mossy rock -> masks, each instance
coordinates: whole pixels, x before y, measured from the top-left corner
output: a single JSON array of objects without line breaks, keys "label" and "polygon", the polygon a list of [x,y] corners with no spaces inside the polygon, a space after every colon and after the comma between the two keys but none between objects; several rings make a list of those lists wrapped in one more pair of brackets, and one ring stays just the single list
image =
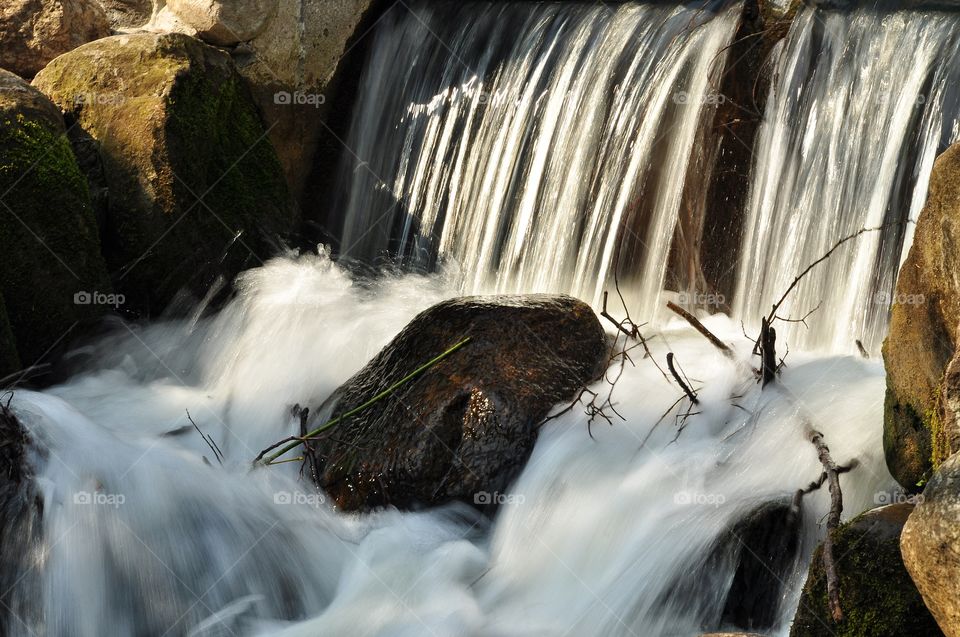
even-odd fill
[{"label": "mossy rock", "polygon": [[837,529],[833,535],[835,558],[839,580],[840,602],[844,617],[840,623],[833,621],[827,602],[826,578],[822,563],[822,545],[816,549],[790,633],[792,637],[938,637],[942,634],[904,566],[900,551],[900,535],[907,518],[913,509],[912,504],[894,504],[869,511]]},{"label": "mossy rock", "polygon": [[0,70],[0,252],[3,256],[0,268],[0,293],[5,301],[7,322],[0,320],[0,338],[15,338],[19,357],[11,355],[9,344],[0,345],[0,365],[31,365],[40,361],[56,344],[66,342],[66,336],[77,324],[96,317],[105,310],[104,306],[75,303],[75,295],[82,292],[110,292],[110,286],[102,256],[86,182],[76,162],[58,109],[38,91],[12,73]]},{"label": "mossy rock", "polygon": [[937,158],[931,176],[927,202],[919,217],[912,246],[899,274],[891,315],[889,334],[883,346],[883,354],[887,375],[887,392],[884,423],[884,447],[888,468],[895,479],[905,488],[915,490],[926,481],[939,463],[957,449],[944,448],[955,435],[940,429],[944,421],[940,398],[944,373],[955,352],[960,321],[960,254],[960,145],[955,144]]},{"label": "mossy rock", "polygon": [[33,84],[50,96],[77,126],[71,138],[95,193],[106,257],[118,291],[126,295],[128,306],[149,313],[160,312],[183,287],[198,295],[205,294],[218,277],[232,278],[240,270],[257,265],[276,251],[277,240],[292,229],[296,215],[279,162],[246,85],[226,53],[185,35],[140,33],[110,37],[82,46],[54,60],[35,79]]}]

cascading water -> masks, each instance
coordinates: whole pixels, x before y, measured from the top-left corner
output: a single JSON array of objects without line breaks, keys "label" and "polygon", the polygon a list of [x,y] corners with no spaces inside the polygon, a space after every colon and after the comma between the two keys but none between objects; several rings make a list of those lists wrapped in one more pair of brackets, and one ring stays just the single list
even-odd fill
[{"label": "cascading water", "polygon": [[863,228],[887,226],[883,231],[863,234],[809,274],[787,300],[780,315],[798,318],[818,307],[810,328],[780,323],[781,332],[794,346],[854,352],[857,338],[876,354],[885,332],[889,307],[897,272],[910,244],[913,226],[926,198],[926,187],[935,156],[958,136],[960,61],[960,20],[957,15],[914,11],[883,13],[863,8],[847,14],[807,8],[795,20],[776,66],[775,79],[760,133],[734,303],[734,314],[753,321],[766,313],[800,271],[829,250],[838,240]]},{"label": "cascading water", "polygon": [[[714,86],[737,26],[738,6],[715,13],[715,8],[628,4],[615,7],[554,4],[536,6],[469,3],[455,14],[406,13],[378,35],[347,144],[353,149],[343,179],[352,184],[341,210],[345,219],[340,251],[365,258],[389,253],[407,265],[430,267],[439,259],[463,267],[462,289],[471,292],[566,291],[589,300],[598,300],[617,262],[641,261],[623,272],[637,279],[629,286],[631,300],[646,313],[656,306],[665,281],[667,258],[681,214],[697,214],[684,210],[684,188],[700,132],[719,99]],[[628,253],[617,255],[618,236],[628,233]]]},{"label": "cascading water", "polygon": [[[725,607],[742,551],[729,537],[730,526],[764,503],[780,502],[821,474],[809,429],[823,430],[838,462],[859,461],[844,479],[844,514],[850,516],[892,496],[881,445],[884,370],[878,361],[827,353],[792,352],[780,382],[761,392],[745,364],[726,359],[683,321],[648,327],[654,360],[673,352],[699,392],[698,413],[681,423],[675,412],[661,418],[681,392],[646,358],[626,367],[613,395],[624,421],[592,423],[576,408],[544,426],[532,457],[493,522],[460,504],[423,512],[346,515],[329,507],[290,464],[249,472],[250,461],[263,446],[296,432],[292,404],[317,405],[382,347],[419,309],[468,290],[567,289],[595,299],[616,262],[609,249],[622,222],[642,231],[649,250],[631,287],[636,317],[658,304],[688,165],[710,105],[703,103],[736,26],[736,12],[644,5],[610,8],[541,4],[526,6],[475,5],[445,46],[429,44],[438,25],[417,5],[410,19],[384,23],[374,49],[351,143],[366,163],[355,170],[342,246],[348,254],[388,252],[425,267],[444,256],[463,268],[358,280],[324,256],[285,256],[241,275],[237,296],[217,316],[136,327],[120,323],[94,349],[88,371],[42,393],[16,391],[10,403],[31,437],[29,460],[41,509],[23,524],[35,532],[3,538],[4,556],[15,556],[16,578],[0,595],[6,635],[98,635],[584,635],[685,636],[727,626]],[[926,80],[898,70],[901,60],[888,58],[890,76],[878,65],[863,84],[909,78],[944,105],[957,102],[938,80],[945,71],[929,42],[951,43],[946,16],[924,31],[907,15],[809,13],[803,13],[780,54],[769,114],[808,112],[811,130],[825,121],[824,100],[846,87],[852,61],[821,66],[813,50],[870,47],[869,23],[893,25],[893,33],[920,33]],[[889,108],[882,139],[919,127],[919,141],[891,141],[885,152],[899,161],[869,163],[865,144],[851,160],[848,189],[863,184],[881,217],[899,201],[920,202],[933,151],[952,117],[947,106],[913,109]],[[768,633],[785,635],[828,502],[826,492],[804,498],[797,560],[785,563]],[[817,134],[791,159],[789,125],[767,126],[761,155],[785,163],[773,176],[755,173],[754,202],[779,179],[790,197],[811,202],[803,187],[824,188],[803,169]],[[751,347],[737,320],[717,314],[706,324],[747,362]],[[781,208],[754,204],[748,232],[775,236],[752,218],[779,219]],[[828,120],[852,119],[864,134],[877,132],[848,109],[830,108]],[[771,278],[796,274],[777,258],[762,264]],[[879,167],[905,169],[872,191]],[[865,253],[897,261],[898,245]],[[222,466],[192,423],[223,451]],[[843,27],[825,34],[814,23]],[[782,250],[819,250],[793,243]],[[503,23],[517,26],[491,37]],[[829,207],[840,218],[851,208]],[[871,268],[857,266],[867,283]]]},{"label": "cascading water", "polygon": [[[462,504],[419,513],[389,511],[361,516],[337,514],[299,477],[296,464],[248,471],[257,450],[297,429],[289,410],[294,402],[315,405],[358,368],[419,310],[458,292],[452,280],[410,274],[360,285],[323,256],[277,259],[242,276],[239,297],[214,318],[136,328],[122,326],[103,344],[96,369],[42,394],[18,390],[11,403],[33,440],[31,460],[42,505],[41,537],[5,538],[4,550],[23,556],[22,573],[3,603],[17,613],[6,629],[13,635],[561,635],[688,635],[720,626],[726,593],[738,561],[738,546],[698,578],[728,527],[762,503],[782,500],[818,476],[822,468],[806,436],[810,426],[825,430],[838,461],[858,458],[857,480],[844,483],[845,510],[856,514],[894,486],[884,467],[880,428],[883,375],[881,364],[851,357],[793,357],[779,389],[760,391],[748,370],[722,356],[684,323],[668,325],[650,345],[657,360],[672,350],[698,384],[700,412],[679,436],[674,417],[655,425],[678,392],[649,361],[627,369],[616,390],[622,421],[589,429],[583,411],[575,410],[544,427],[532,457],[492,525]],[[776,631],[786,626],[829,499],[823,492],[805,498],[800,557],[785,573]],[[747,358],[750,346],[733,322],[717,315],[707,325]],[[224,452],[222,467],[189,419]]]}]

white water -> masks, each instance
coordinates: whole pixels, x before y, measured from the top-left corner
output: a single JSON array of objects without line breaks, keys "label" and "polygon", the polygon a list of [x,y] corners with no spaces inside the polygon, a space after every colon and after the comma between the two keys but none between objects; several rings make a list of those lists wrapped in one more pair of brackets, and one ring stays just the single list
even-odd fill
[{"label": "white water", "polygon": [[[627,370],[614,395],[626,421],[593,425],[593,440],[579,409],[547,425],[522,476],[510,491],[524,501],[503,506],[492,527],[462,505],[430,512],[345,515],[330,510],[288,464],[248,474],[249,461],[263,445],[295,431],[288,407],[295,402],[314,405],[357,369],[419,310],[458,291],[442,277],[407,275],[361,286],[321,256],[278,260],[243,275],[242,295],[213,320],[138,328],[118,326],[95,371],[42,394],[17,391],[12,404],[47,457],[35,457],[44,504],[43,545],[30,556],[34,567],[16,589],[29,597],[18,601],[25,624],[10,626],[14,635],[188,634],[217,635],[688,635],[714,627],[724,584],[703,587],[695,601],[669,598],[673,580],[701,560],[725,526],[761,502],[786,496],[818,476],[821,468],[805,434],[807,420],[825,433],[839,462],[856,457],[862,464],[845,484],[845,511],[850,515],[873,505],[876,492],[892,488],[881,456],[880,427],[883,379],[881,363],[849,357],[793,358],[782,380],[783,390],[760,392],[749,372],[725,359],[685,324],[667,323],[652,343],[658,360],[672,349],[700,392],[701,406],[675,444],[676,424],[670,417],[642,444],[652,425],[680,393],[646,360]],[[805,502],[804,555],[813,547],[827,504],[825,494],[815,494]],[[223,467],[203,464],[212,454],[193,429],[172,437],[161,434],[188,425],[186,409],[204,432],[214,438],[227,456]],[[716,316],[708,324],[747,357],[750,346],[732,323]],[[804,567],[793,572],[780,615],[791,618]]]},{"label": "white water", "polygon": [[937,153],[956,138],[960,105],[960,16],[916,11],[889,13],[862,8],[849,15],[804,8],[794,22],[776,66],[776,77],[759,137],[735,298],[735,315],[754,318],[766,314],[797,274],[841,239],[863,228],[912,221],[863,236],[845,246],[803,280],[783,307],[783,316],[801,317],[817,306],[817,328],[809,331],[801,325],[778,324],[781,334],[797,347],[856,352],[855,340],[860,338],[875,355],[883,339],[897,271],[910,245],[915,221],[925,201],[928,178]]},{"label": "white water", "polygon": [[[737,6],[716,14],[706,8],[637,4],[583,6],[554,3],[536,7],[476,3],[457,16],[436,16],[421,4],[378,34],[348,144],[353,151],[348,159],[351,188],[345,202],[341,252],[349,256],[370,257],[390,252],[407,265],[429,267],[438,260],[462,265],[461,289],[471,292],[565,291],[588,300],[599,300],[617,262],[641,262],[622,269],[636,279],[629,288],[630,299],[643,314],[658,306],[675,229],[684,207],[684,183],[697,149],[697,135],[720,99],[714,87],[737,25]],[[617,236],[629,233],[627,254],[617,255]]]}]

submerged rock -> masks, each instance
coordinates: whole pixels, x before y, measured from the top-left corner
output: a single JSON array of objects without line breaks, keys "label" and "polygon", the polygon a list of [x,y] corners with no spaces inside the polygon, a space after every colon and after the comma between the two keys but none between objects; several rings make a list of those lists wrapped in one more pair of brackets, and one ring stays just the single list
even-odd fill
[{"label": "submerged rock", "polygon": [[0,67],[26,78],[31,78],[55,57],[87,42],[108,36],[110,32],[110,25],[107,17],[100,5],[93,0],[4,0],[0,5]]},{"label": "submerged rock", "polygon": [[840,624],[833,621],[827,604],[826,578],[822,564],[822,545],[815,551],[796,615],[790,633],[791,637],[840,637],[887,636],[936,637],[942,634],[906,570],[900,551],[900,533],[913,508],[912,504],[895,504],[868,511],[834,531],[834,552],[839,580],[840,600],[844,618]]},{"label": "submerged rock", "polygon": [[[691,562],[675,580],[658,603],[665,608],[669,607],[672,613],[703,618],[703,628],[721,627],[748,630],[765,630],[773,628],[781,617],[780,606],[783,596],[784,583],[798,564],[800,534],[799,517],[789,499],[765,502],[747,511],[732,522],[728,529],[719,535],[712,549],[704,555],[691,556]],[[719,596],[713,591],[723,591]]]},{"label": "submerged rock", "polygon": [[900,272],[893,301],[890,328],[883,350],[887,379],[884,425],[884,447],[888,468],[896,480],[905,488],[915,490],[943,460],[956,450],[957,432],[944,431],[943,375],[957,348],[960,319],[960,202],[960,144],[954,144],[938,158],[932,171],[927,202],[919,217],[912,246]]},{"label": "submerged rock", "polygon": [[447,300],[421,313],[371,361],[332,395],[308,429],[361,405],[417,368],[469,336],[470,342],[366,410],[337,425],[314,445],[315,479],[343,510],[363,510],[389,505],[406,508],[460,500],[477,506],[496,505],[499,495],[522,470],[537,437],[539,425],[555,404],[573,399],[581,387],[602,375],[609,357],[605,334],[590,306],[568,296],[531,295],[525,296],[471,297]]},{"label": "submerged rock", "polygon": [[130,310],[158,312],[184,287],[201,296],[220,275],[228,279],[275,253],[276,237],[290,231],[296,217],[280,165],[247,88],[227,54],[185,35],[143,33],[115,36],[90,43],[56,59],[37,76],[33,83],[53,99],[74,123],[71,138],[97,196],[106,258]]},{"label": "submerged rock", "polygon": [[[36,364],[58,343],[64,342],[77,323],[100,315],[105,309],[104,305],[93,303],[93,293],[110,293],[110,285],[102,258],[96,225],[86,182],[73,155],[59,110],[40,92],[12,73],[0,70],[0,242],[0,294],[2,300],[0,323],[0,378],[12,372],[11,366]],[[19,356],[14,355],[14,338]]]},{"label": "submerged rock", "polygon": [[909,517],[904,527],[900,542],[904,563],[922,595],[923,599],[945,634],[954,637],[960,635],[960,454],[955,454],[944,463],[926,486],[921,500]]},{"label": "submerged rock", "polygon": [[13,628],[26,627],[29,634],[42,629],[37,615],[39,607],[35,602],[41,594],[36,562],[41,554],[40,548],[42,531],[42,498],[36,487],[33,470],[28,459],[29,438],[26,431],[7,405],[9,395],[0,405],[0,635],[14,634]]}]

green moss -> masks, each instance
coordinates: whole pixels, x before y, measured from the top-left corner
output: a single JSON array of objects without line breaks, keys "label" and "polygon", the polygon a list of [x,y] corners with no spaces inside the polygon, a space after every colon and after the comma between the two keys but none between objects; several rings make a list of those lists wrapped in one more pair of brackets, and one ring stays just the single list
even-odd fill
[{"label": "green moss", "polygon": [[148,312],[162,311],[183,287],[202,295],[220,275],[227,279],[273,255],[277,239],[293,228],[295,208],[280,165],[249,91],[226,54],[187,36],[139,34],[125,39],[123,45],[107,40],[87,46],[102,49],[97,56],[71,53],[61,57],[37,78],[63,108],[75,93],[115,92],[123,96],[121,104],[88,104],[74,111],[86,134],[98,145],[110,197],[102,216],[109,220],[103,238],[111,269],[124,275],[116,281],[134,308]]},{"label": "green moss", "polygon": [[48,123],[7,113],[0,121],[0,249],[4,259],[0,277],[0,291],[5,299],[9,324],[16,339],[22,364],[34,364],[76,323],[101,313],[102,307],[74,304],[74,295],[81,291],[109,291],[87,187],[65,135]]},{"label": "green moss", "polygon": [[932,471],[930,460],[932,453],[930,428],[932,421],[929,414],[921,414],[908,403],[900,398],[889,385],[885,394],[883,440],[886,463],[891,473],[900,485],[909,490],[915,490],[917,484],[927,479]]},{"label": "green moss", "polygon": [[825,575],[822,565],[822,546],[815,551],[796,617],[791,628],[790,637],[896,637],[908,635],[912,637],[941,636],[941,632],[923,602],[902,561],[898,536],[871,533],[869,524],[859,525],[854,521],[839,528],[834,534],[834,552],[840,584],[840,597],[844,618],[840,623],[833,622],[828,606]]}]

